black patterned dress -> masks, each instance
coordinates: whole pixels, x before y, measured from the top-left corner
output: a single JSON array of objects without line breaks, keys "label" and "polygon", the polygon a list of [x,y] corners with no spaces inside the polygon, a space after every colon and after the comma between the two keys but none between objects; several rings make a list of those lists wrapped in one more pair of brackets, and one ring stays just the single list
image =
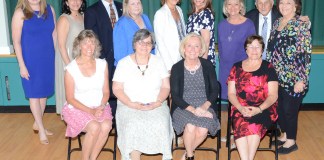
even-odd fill
[{"label": "black patterned dress", "polygon": [[[235,81],[236,93],[238,100],[242,106],[253,106],[257,107],[261,105],[266,99],[268,95],[268,82],[273,81],[278,81],[277,75],[275,70],[272,64],[264,60],[263,60],[261,65],[259,69],[255,71],[251,72],[247,72],[243,70],[242,65],[242,61],[235,63],[232,68],[228,77],[228,81]],[[265,134],[267,130],[271,125],[271,124],[277,120],[278,116],[276,110],[277,102],[265,110],[260,114],[258,114],[252,117],[245,117],[239,112],[235,106],[231,106],[231,112],[232,124],[234,135],[234,139],[236,139],[250,135],[258,135],[262,138]]]}]

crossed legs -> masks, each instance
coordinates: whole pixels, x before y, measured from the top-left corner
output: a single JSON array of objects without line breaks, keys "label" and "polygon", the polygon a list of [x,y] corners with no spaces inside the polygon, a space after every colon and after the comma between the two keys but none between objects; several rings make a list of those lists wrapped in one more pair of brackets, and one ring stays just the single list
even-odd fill
[{"label": "crossed legs", "polygon": [[108,120],[104,120],[103,122],[92,121],[88,123],[85,129],[86,134],[82,145],[83,146],[82,151],[82,160],[96,160],[101,150],[105,144],[108,138],[108,135],[112,127],[112,122]]},{"label": "crossed legs", "polygon": [[238,138],[240,139],[235,140],[236,145],[240,156],[241,160],[253,160],[256,153],[258,147],[260,143],[260,136],[258,135],[249,135],[249,136]]},{"label": "crossed legs", "polygon": [[[191,157],[194,156],[194,150],[206,139],[208,131],[206,128],[198,127],[191,124],[187,124],[185,127],[183,135],[184,145],[185,145],[187,157]],[[180,159],[183,160],[185,159],[185,155]]]}]

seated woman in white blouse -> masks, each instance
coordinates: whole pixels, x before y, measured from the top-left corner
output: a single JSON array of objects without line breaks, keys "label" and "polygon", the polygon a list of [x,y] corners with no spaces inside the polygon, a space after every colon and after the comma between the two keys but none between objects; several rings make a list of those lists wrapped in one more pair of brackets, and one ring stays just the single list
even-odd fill
[{"label": "seated woman in white blouse", "polygon": [[149,154],[163,153],[163,159],[172,159],[171,146],[172,146],[173,130],[172,128],[169,108],[165,100],[168,96],[170,91],[169,76],[168,72],[164,65],[162,60],[150,52],[154,43],[153,35],[147,29],[141,29],[135,33],[133,40],[134,53],[127,56],[119,61],[113,77],[113,91],[118,99],[117,105],[116,118],[118,137],[117,143],[120,150],[123,160],[139,160],[142,153]]}]

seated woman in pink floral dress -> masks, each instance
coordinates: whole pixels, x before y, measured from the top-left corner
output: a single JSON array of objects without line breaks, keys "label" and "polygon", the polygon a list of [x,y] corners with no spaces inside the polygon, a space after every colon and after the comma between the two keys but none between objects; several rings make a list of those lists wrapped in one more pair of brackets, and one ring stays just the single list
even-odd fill
[{"label": "seated woman in pink floral dress", "polygon": [[66,68],[65,77],[65,86],[67,102],[63,108],[62,112],[64,121],[67,123],[66,137],[76,137],[79,133],[84,132],[86,133],[82,146],[82,160],[96,159],[107,140],[112,124],[111,108],[107,102],[109,97],[109,93],[108,70],[106,61],[98,58],[99,57],[101,48],[98,40],[94,32],[90,30],[83,30],[74,41],[73,46],[73,54],[74,60],[70,62]]},{"label": "seated woman in pink floral dress", "polygon": [[274,68],[272,64],[262,59],[261,55],[265,46],[262,37],[254,35],[247,38],[244,45],[248,56],[248,58],[233,65],[228,78],[228,96],[229,100],[232,105],[231,111],[232,125],[233,126],[234,138],[241,160],[253,160],[258,147],[267,130],[276,120],[278,116],[276,111],[278,94],[278,79]]}]

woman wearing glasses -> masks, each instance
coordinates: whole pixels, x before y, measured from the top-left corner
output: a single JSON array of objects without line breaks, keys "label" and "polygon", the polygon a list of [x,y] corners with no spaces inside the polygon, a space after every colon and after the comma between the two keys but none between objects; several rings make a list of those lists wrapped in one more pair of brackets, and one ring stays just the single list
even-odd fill
[{"label": "woman wearing glasses", "polygon": [[120,150],[123,160],[139,160],[142,153],[151,154],[155,154],[159,153],[163,154],[163,159],[172,159],[172,155],[171,151],[173,132],[169,108],[166,101],[170,91],[169,76],[168,72],[162,60],[150,52],[154,43],[153,35],[147,29],[141,29],[135,33],[133,40],[134,53],[127,56],[119,61],[113,78],[113,91],[118,99],[117,105],[116,118],[118,137],[117,143]]},{"label": "woman wearing glasses", "polygon": [[248,58],[242,61],[240,61],[234,64],[230,72],[227,83],[228,83],[228,96],[229,100],[232,105],[231,111],[232,125],[233,126],[234,138],[241,160],[253,160],[258,147],[267,130],[277,118],[278,116],[276,112],[278,93],[278,79],[274,68],[271,63],[264,60],[263,61],[261,56],[265,46],[262,37],[257,35],[252,35],[246,39],[244,46],[246,50]]}]

